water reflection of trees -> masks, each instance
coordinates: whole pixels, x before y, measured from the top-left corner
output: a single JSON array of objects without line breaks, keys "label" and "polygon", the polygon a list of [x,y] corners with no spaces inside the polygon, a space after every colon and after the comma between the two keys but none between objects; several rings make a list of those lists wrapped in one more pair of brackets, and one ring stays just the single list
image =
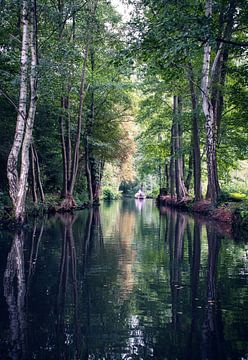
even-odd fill
[{"label": "water reflection of trees", "polygon": [[28,296],[37,260],[39,244],[42,236],[43,226],[38,230],[36,222],[35,222],[31,236],[31,240],[30,253],[27,272],[27,276],[25,276],[24,246],[25,238],[25,233],[24,229],[21,229],[15,233],[11,248],[7,259],[7,263],[4,275],[4,295],[8,306],[10,326],[10,358],[14,360],[17,359],[26,359],[28,356],[28,324],[27,320],[28,304]]},{"label": "water reflection of trees", "polygon": [[14,359],[25,358],[27,349],[26,342],[27,325],[25,303],[26,285],[24,269],[24,253],[23,249],[24,243],[24,233],[22,229],[19,232],[15,234],[11,249],[8,256],[7,265],[4,276],[4,295],[8,305],[10,324],[11,348],[11,358]]},{"label": "water reflection of trees", "polygon": [[[77,219],[77,216],[70,214],[61,214],[60,219],[63,226],[63,239],[59,274],[57,298],[56,313],[56,336],[57,342],[56,347],[61,359],[68,359],[68,351],[71,346],[75,359],[87,358],[87,346],[84,335],[81,330],[81,322],[79,309],[80,305],[79,292],[81,296],[85,296],[82,291],[83,282],[90,264],[90,258],[92,251],[103,247],[103,239],[100,216],[99,208],[89,209],[85,226],[80,235],[81,239],[81,254],[79,254],[75,244],[74,237],[73,226]],[[73,315],[70,319],[68,325],[68,314],[65,312],[69,305],[73,310]],[[80,272],[80,282],[77,280]],[[65,322],[67,317],[67,323]]]},{"label": "water reflection of trees", "polygon": [[154,212],[146,222],[147,207],[142,208],[142,214],[128,205],[122,207],[116,203],[117,210],[114,219],[109,208],[109,222],[104,222],[103,228],[99,208],[87,210],[82,214],[59,214],[51,227],[34,224],[32,231],[26,229],[16,233],[8,256],[4,279],[4,293],[8,308],[10,321],[8,346],[11,352],[9,357],[14,360],[35,358],[58,359],[103,359],[138,358],[208,360],[228,358],[223,330],[225,318],[222,319],[220,303],[221,294],[218,288],[217,275],[221,241],[220,236],[214,227],[210,224],[206,227],[201,221],[189,219],[187,215],[164,209],[159,218]]},{"label": "water reflection of trees", "polygon": [[[39,246],[44,251],[42,244],[43,225],[39,225],[35,222],[31,232],[27,229],[22,229],[15,234],[8,257],[6,269],[4,275],[4,294],[8,308],[10,324],[10,337],[7,341],[10,351],[9,357],[14,360],[26,359],[43,354],[47,359],[55,356],[66,360],[71,353],[78,358],[85,355],[85,348],[84,335],[81,328],[82,323],[80,311],[80,304],[82,305],[83,282],[90,265],[90,257],[93,251],[98,251],[103,245],[103,239],[99,208],[89,210],[85,220],[78,221],[77,216],[68,213],[58,215],[55,228],[51,231],[59,240],[58,231],[58,220],[61,225],[62,242],[54,252],[53,250],[51,259],[46,259],[43,254],[40,260],[42,265],[39,270],[52,266],[59,260],[57,290],[52,288],[54,273],[42,278],[42,271],[36,274]],[[41,302],[47,305],[48,314],[44,314],[44,308],[40,307],[40,303],[35,306],[33,298],[38,289],[42,298]],[[40,284],[37,284],[37,274],[42,280]],[[74,239],[75,233],[77,237],[77,245]],[[41,322],[37,322],[40,315]],[[50,302],[45,299],[49,296]],[[28,321],[31,316],[32,322]],[[49,235],[49,242],[52,240]],[[45,291],[41,289],[45,287]]]},{"label": "water reflection of trees", "polygon": [[[164,347],[165,355],[171,354],[169,358],[202,359],[226,359],[224,343],[225,344],[220,304],[218,300],[217,283],[217,268],[220,245],[220,236],[214,226],[207,224],[207,275],[200,282],[201,262],[202,223],[198,220],[192,221],[185,215],[163,207],[162,214],[167,217],[166,240],[168,246],[169,260],[169,272],[171,295],[171,327],[166,326],[165,331],[170,337],[169,345]],[[190,281],[188,291],[185,282],[187,278],[187,274],[185,274],[186,264],[186,255],[188,255],[189,268],[190,274],[188,278]],[[202,311],[201,301],[200,297],[205,293],[201,291],[204,285],[206,297],[204,308],[204,319],[201,315]],[[187,300],[188,293],[190,296],[190,304]],[[185,241],[187,241],[188,248],[185,247]],[[189,328],[185,325],[190,322]],[[187,332],[187,336],[183,335]]]},{"label": "water reflection of trees", "polygon": [[202,359],[204,360],[208,359],[212,360],[219,359],[226,359],[225,348],[224,344],[225,344],[223,329],[222,318],[220,304],[218,304],[217,291],[217,266],[220,247],[220,238],[214,228],[208,225],[207,226],[208,254],[208,258],[207,281],[206,285],[207,299],[204,322],[202,328]]},{"label": "water reflection of trees", "polygon": [[168,242],[169,246],[170,260],[170,280],[172,303],[172,320],[173,330],[176,331],[178,323],[178,306],[179,294],[182,286],[181,281],[181,263],[183,258],[184,236],[185,229],[186,225],[186,220],[185,216],[174,213],[176,212],[171,212],[169,216],[168,224],[169,232],[168,230],[169,237]]}]

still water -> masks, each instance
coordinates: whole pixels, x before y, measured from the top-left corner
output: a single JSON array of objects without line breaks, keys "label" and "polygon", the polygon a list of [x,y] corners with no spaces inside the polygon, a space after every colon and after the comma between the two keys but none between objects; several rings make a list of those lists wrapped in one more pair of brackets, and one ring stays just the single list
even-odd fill
[{"label": "still water", "polygon": [[243,239],[233,240],[228,234],[228,229],[164,208],[158,210],[152,200],[139,201],[128,200],[102,204],[100,208],[82,211],[75,214],[65,214],[35,221],[27,230],[14,234],[0,232],[0,359],[47,359],[86,359],[90,360],[171,359],[248,359],[248,243]]}]

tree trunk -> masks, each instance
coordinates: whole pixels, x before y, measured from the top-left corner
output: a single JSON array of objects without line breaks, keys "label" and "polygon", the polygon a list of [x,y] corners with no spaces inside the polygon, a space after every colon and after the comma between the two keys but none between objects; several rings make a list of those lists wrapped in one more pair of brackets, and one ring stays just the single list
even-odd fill
[{"label": "tree trunk", "polygon": [[171,149],[170,164],[169,168],[170,182],[170,195],[172,198],[175,194],[175,174],[174,161],[175,156],[174,141],[174,122],[172,123],[171,132]]},{"label": "tree trunk", "polygon": [[97,161],[96,160],[96,159],[92,157],[91,160],[91,174],[92,182],[93,200],[93,204],[98,205],[100,201],[100,197],[101,179],[101,171],[102,173],[101,166],[101,162]]},{"label": "tree trunk", "polygon": [[[29,7],[29,2],[24,0],[22,7],[22,24],[23,22],[22,39],[21,66],[20,87],[19,103],[18,110],[17,122],[14,140],[8,159],[7,170],[7,174],[9,182],[9,191],[13,204],[14,210],[14,214],[16,221],[23,222],[25,217],[25,203],[28,184],[29,160],[29,150],[32,139],[32,134],[37,102],[37,44],[36,38],[37,34],[36,23],[36,4],[35,0],[30,0],[30,10]],[[27,86],[28,78],[27,74],[28,70],[28,52],[30,46],[31,59],[30,70],[30,98],[28,116],[26,112],[27,102]],[[21,150],[20,169],[19,174],[17,164],[20,152]],[[30,15],[30,21],[28,21],[28,15]]]},{"label": "tree trunk", "polygon": [[86,67],[87,63],[88,53],[89,44],[86,45],[86,46],[83,65],[82,68],[80,91],[79,96],[80,96],[79,105],[78,117],[77,128],[77,132],[76,139],[72,164],[71,176],[69,186],[69,194],[72,196],[75,184],[77,174],[78,170],[79,157],[80,143],[82,127],[82,120],[83,108],[86,91],[85,87],[86,77]]},{"label": "tree trunk", "polygon": [[[209,39],[207,39],[204,46],[204,52],[202,74],[202,89],[203,110],[206,120],[205,126],[206,132],[206,147],[207,161],[208,181],[208,185],[207,198],[212,202],[216,202],[220,192],[218,177],[216,147],[217,135],[216,120],[214,116],[214,111],[210,95],[212,84],[210,72],[210,68],[211,48]],[[206,0],[206,17],[211,18],[212,16],[212,0]],[[215,57],[214,62],[212,68],[212,74],[214,73],[218,62],[221,55],[221,45]]]},{"label": "tree trunk", "polygon": [[85,152],[86,156],[86,161],[87,171],[90,171],[90,176],[88,175],[87,177],[90,202],[93,203],[99,203],[99,185],[97,181],[95,165],[95,160],[94,156],[92,152],[92,143],[93,127],[95,116],[95,99],[94,80],[95,62],[95,58],[94,43],[93,34],[91,34],[90,45],[90,51],[91,73],[91,101],[90,112],[86,122],[86,134],[87,148]]},{"label": "tree trunk", "polygon": [[177,96],[174,96],[173,118],[174,126],[174,138],[175,160],[175,172],[176,188],[177,200],[179,201],[183,200],[186,196],[187,195],[187,191],[184,183],[183,164],[182,153],[181,155],[182,147],[182,136],[181,123],[180,125],[181,119],[180,121],[181,113],[181,98]]},{"label": "tree trunk", "polygon": [[35,158],[33,147],[31,144],[30,151],[31,162],[32,178],[32,190],[33,200],[34,204],[37,204],[38,202],[37,190],[36,175]]},{"label": "tree trunk", "polygon": [[193,172],[193,151],[190,151],[189,155],[189,159],[188,172],[187,177],[185,181],[185,185],[187,192],[189,192],[192,178]]},{"label": "tree trunk", "polygon": [[17,196],[19,183],[19,177],[17,164],[23,140],[26,118],[27,104],[28,70],[28,61],[29,39],[28,9],[28,0],[23,0],[22,5],[21,24],[22,22],[22,44],[21,57],[20,78],[20,82],[19,101],[17,119],[16,127],[15,131],[14,140],[8,157],[7,168],[7,174],[9,185],[9,191],[10,197],[12,201],[15,213],[15,205],[17,200]]},{"label": "tree trunk", "polygon": [[31,0],[30,11],[30,47],[31,57],[30,80],[30,99],[29,110],[27,118],[24,137],[22,146],[21,157],[21,164],[18,191],[16,202],[15,213],[15,218],[23,222],[25,215],[25,204],[27,187],[27,183],[29,168],[29,150],[32,139],[32,134],[34,121],[35,117],[37,100],[37,47],[36,38],[37,34],[36,23],[36,0]]},{"label": "tree trunk", "polygon": [[200,148],[199,125],[199,117],[198,102],[198,98],[195,87],[195,83],[193,69],[190,62],[188,73],[189,84],[191,96],[192,112],[192,129],[193,161],[194,183],[194,193],[196,201],[200,201],[202,198],[201,174],[201,159]]},{"label": "tree trunk", "polygon": [[[68,187],[68,168],[67,153],[65,137],[65,130],[64,119],[64,115],[63,113],[60,117],[60,129],[61,145],[63,164],[63,186],[61,194],[62,199],[67,197]],[[63,112],[64,109],[64,97],[62,97],[61,102],[61,106]]]},{"label": "tree trunk", "polygon": [[45,197],[41,180],[41,176],[39,162],[38,155],[36,150],[33,144],[31,144],[32,147],[34,152],[35,160],[36,169],[37,179],[37,185],[39,190],[41,202],[44,203],[45,201]]},{"label": "tree trunk", "polygon": [[167,161],[165,163],[164,169],[165,183],[166,195],[168,194],[169,188],[169,167]]},{"label": "tree trunk", "polygon": [[[220,54],[219,60],[216,66],[215,71],[213,74],[213,78],[212,82],[213,84],[211,96],[211,100],[213,105],[214,112],[214,116],[216,120],[217,134],[217,143],[221,141],[220,137],[221,119],[224,106],[224,97],[223,90],[225,85],[227,70],[227,65],[229,54],[229,48],[224,44],[222,47],[221,56]],[[237,0],[230,0],[229,4],[229,8],[225,17],[225,8],[222,9],[220,15],[220,39],[222,36],[225,40],[230,41],[233,30],[234,24],[234,18],[236,10],[237,4]]]},{"label": "tree trunk", "polygon": [[88,188],[88,192],[90,204],[93,204],[93,193],[92,184],[91,171],[89,157],[88,143],[88,139],[86,137],[85,143],[86,141],[85,148],[85,167],[87,183]]}]

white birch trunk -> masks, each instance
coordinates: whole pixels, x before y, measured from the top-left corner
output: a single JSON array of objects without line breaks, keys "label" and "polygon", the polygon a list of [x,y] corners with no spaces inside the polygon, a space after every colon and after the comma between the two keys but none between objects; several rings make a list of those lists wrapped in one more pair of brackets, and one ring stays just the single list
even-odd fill
[{"label": "white birch trunk", "polygon": [[[22,40],[21,63],[20,88],[18,112],[16,128],[14,140],[8,159],[7,170],[7,174],[9,182],[9,191],[12,201],[14,210],[14,214],[16,221],[24,222],[26,193],[28,184],[29,160],[29,150],[32,138],[33,125],[36,111],[37,93],[37,55],[36,32],[36,0],[26,1],[28,0],[23,0],[22,5]],[[27,106],[28,72],[28,60],[29,48],[30,50],[31,59],[30,76],[30,100],[29,109],[27,115]],[[21,151],[20,167],[20,171],[18,174],[18,160]],[[29,23],[28,16],[30,14],[30,21]]]},{"label": "white birch trunk", "polygon": [[29,149],[31,144],[33,128],[36,110],[37,98],[37,55],[36,32],[36,11],[35,0],[31,0],[30,23],[30,48],[31,58],[30,81],[30,102],[25,131],[22,147],[21,158],[21,164],[20,173],[19,184],[16,202],[15,215],[16,219],[23,221],[25,214],[25,205],[26,195],[28,184],[29,160]]}]

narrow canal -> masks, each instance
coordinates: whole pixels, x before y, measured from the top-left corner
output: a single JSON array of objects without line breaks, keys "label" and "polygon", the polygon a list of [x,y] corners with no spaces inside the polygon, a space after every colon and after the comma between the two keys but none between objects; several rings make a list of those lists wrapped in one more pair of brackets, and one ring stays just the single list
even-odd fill
[{"label": "narrow canal", "polygon": [[243,239],[233,240],[228,234],[227,228],[163,208],[159,211],[152,200],[125,200],[102,204],[100,208],[82,211],[74,214],[63,214],[35,221],[26,229],[15,234],[6,232],[0,232],[0,309],[0,359],[35,359],[39,360],[62,359],[71,360],[86,359],[90,360],[149,359],[170,360],[175,359],[222,359],[248,359],[248,242]]}]

